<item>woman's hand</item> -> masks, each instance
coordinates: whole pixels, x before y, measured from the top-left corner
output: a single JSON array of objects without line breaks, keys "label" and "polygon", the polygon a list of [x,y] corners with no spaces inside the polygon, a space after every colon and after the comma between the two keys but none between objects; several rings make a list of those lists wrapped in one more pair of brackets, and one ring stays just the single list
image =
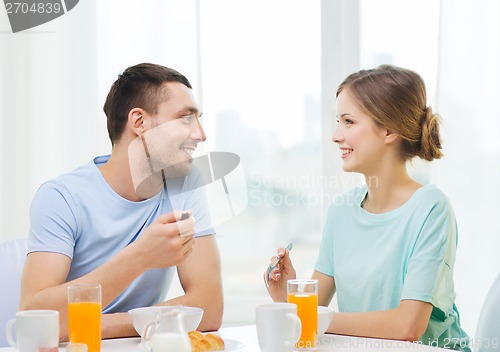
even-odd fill
[{"label": "woman's hand", "polygon": [[277,252],[277,256],[273,256],[270,261],[270,266],[273,266],[279,260],[279,262],[273,270],[269,273],[269,267],[264,273],[264,281],[271,298],[276,302],[287,302],[287,280],[296,278],[296,273],[291,261],[288,249],[280,247]]}]

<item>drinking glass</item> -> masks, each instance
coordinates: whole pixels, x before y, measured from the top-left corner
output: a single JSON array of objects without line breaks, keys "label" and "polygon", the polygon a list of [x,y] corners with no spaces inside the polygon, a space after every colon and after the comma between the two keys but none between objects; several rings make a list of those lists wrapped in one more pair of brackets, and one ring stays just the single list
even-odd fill
[{"label": "drinking glass", "polygon": [[72,285],[68,287],[68,311],[69,339],[70,343],[82,343],[86,344],[88,348],[88,352],[100,352],[101,336],[101,286],[98,284],[81,284],[77,285]]},{"label": "drinking glass", "polygon": [[317,313],[318,307],[318,280],[299,280],[295,279],[287,281],[287,288],[288,302],[293,303],[297,305],[297,314],[301,321],[302,328],[300,340],[296,343],[295,348],[302,350],[313,350],[316,348],[318,317]]}]

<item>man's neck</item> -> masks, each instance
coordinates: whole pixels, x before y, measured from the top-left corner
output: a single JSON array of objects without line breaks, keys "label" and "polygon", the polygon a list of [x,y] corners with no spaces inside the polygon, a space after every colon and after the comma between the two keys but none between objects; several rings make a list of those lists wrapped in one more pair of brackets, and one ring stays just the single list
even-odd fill
[{"label": "man's neck", "polygon": [[[117,194],[126,199],[132,201],[141,201],[152,197],[162,190],[163,184],[161,177],[158,181],[158,176],[145,177],[139,182],[133,180],[128,152],[123,150],[125,148],[114,147],[111,155],[107,163],[98,168],[108,184]],[[143,168],[138,165],[134,165],[135,168]]]}]

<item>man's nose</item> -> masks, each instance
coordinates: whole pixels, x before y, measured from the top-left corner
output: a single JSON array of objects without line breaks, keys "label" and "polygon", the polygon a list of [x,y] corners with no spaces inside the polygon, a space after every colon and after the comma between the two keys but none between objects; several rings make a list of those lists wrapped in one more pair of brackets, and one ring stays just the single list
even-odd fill
[{"label": "man's nose", "polygon": [[192,136],[193,139],[202,141],[202,142],[206,140],[206,135],[204,130],[200,121],[199,120],[197,121],[197,125],[194,129]]}]

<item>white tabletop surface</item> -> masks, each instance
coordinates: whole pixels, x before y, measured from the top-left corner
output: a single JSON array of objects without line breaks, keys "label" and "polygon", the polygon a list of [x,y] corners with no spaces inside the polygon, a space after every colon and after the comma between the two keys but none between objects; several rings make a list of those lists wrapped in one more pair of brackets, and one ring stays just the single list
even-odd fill
[{"label": "white tabletop surface", "polygon": [[[319,346],[316,351],[346,352],[351,351],[357,351],[378,352],[388,350],[396,350],[401,352],[410,351],[451,351],[434,347],[402,341],[363,338],[338,335],[325,334],[318,337]],[[226,341],[226,349],[223,351],[254,352],[260,352],[255,325],[249,325],[247,326],[233,327],[220,329],[218,333]],[[140,338],[120,338],[122,339],[103,340],[101,346],[101,352],[142,352],[139,346]],[[0,352],[17,352],[15,348],[8,347],[6,348],[0,348]],[[65,352],[64,344],[59,347],[59,352]]]}]

